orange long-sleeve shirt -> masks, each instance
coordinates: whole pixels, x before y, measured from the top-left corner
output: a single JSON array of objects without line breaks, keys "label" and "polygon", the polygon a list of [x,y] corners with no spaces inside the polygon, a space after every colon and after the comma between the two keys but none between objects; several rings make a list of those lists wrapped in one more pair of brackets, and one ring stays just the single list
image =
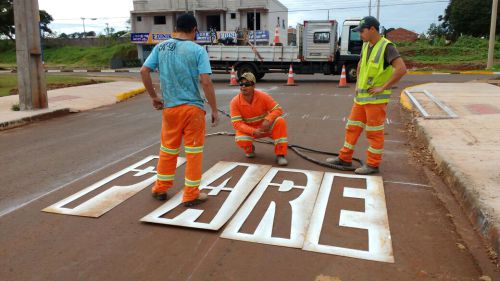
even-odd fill
[{"label": "orange long-sleeve shirt", "polygon": [[283,110],[275,100],[268,94],[259,90],[255,90],[253,99],[251,104],[246,101],[241,92],[233,98],[230,104],[230,111],[231,119],[234,129],[249,135],[254,135],[254,131],[261,126],[264,120],[266,120],[272,123],[275,119],[283,114]]}]

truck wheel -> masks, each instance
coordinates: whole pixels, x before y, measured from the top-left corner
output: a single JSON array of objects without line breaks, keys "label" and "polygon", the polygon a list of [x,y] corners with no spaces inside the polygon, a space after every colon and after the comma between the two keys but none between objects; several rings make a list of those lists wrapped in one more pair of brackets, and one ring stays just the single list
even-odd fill
[{"label": "truck wheel", "polygon": [[353,64],[348,64],[346,68],[346,78],[349,83],[352,83],[357,81],[357,65]]},{"label": "truck wheel", "polygon": [[249,72],[253,74],[256,78],[257,80],[257,73],[254,67],[250,64],[243,64],[238,67],[237,70],[238,79],[240,78],[242,74]]},{"label": "truck wheel", "polygon": [[258,72],[256,77],[257,81],[259,81],[265,76],[265,72]]}]

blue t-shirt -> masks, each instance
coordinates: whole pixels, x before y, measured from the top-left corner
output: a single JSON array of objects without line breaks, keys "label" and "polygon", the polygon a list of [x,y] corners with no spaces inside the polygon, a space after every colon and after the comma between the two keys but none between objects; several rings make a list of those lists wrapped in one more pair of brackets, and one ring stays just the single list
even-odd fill
[{"label": "blue t-shirt", "polygon": [[160,81],[164,106],[168,108],[185,104],[194,105],[204,110],[204,101],[200,94],[199,85],[199,74],[212,74],[209,58],[205,49],[199,45],[191,41],[176,39],[170,39],[155,46],[152,52],[143,65],[153,70],[158,68],[160,76]]}]

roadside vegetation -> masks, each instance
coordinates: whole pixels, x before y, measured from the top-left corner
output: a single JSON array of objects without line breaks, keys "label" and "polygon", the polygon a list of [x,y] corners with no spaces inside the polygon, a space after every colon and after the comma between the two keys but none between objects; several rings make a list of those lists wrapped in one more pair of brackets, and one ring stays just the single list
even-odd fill
[{"label": "roadside vegetation", "polygon": [[[95,80],[91,78],[81,77],[75,76],[53,75],[46,75],[47,87],[48,90],[67,87],[85,85],[99,83],[105,82],[100,80]],[[0,74],[0,97],[4,96],[17,94],[17,74]]]}]

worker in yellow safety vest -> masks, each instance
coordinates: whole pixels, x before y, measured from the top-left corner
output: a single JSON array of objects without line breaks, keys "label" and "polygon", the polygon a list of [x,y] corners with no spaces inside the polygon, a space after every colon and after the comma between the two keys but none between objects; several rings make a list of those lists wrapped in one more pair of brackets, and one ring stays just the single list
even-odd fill
[{"label": "worker in yellow safety vest", "polygon": [[386,108],[391,96],[391,87],[399,81],[406,73],[406,67],[393,43],[379,34],[380,23],[376,18],[369,16],[362,19],[357,27],[352,30],[360,33],[361,38],[364,42],[360,59],[357,69],[358,76],[354,103],[346,127],[345,141],[338,158],[328,158],[327,162],[340,167],[352,167],[352,158],[356,144],[361,133],[365,129],[369,145],[367,152],[367,163],[354,171],[358,174],[365,175],[378,173],[382,157],[384,145],[384,125],[386,117]]}]

